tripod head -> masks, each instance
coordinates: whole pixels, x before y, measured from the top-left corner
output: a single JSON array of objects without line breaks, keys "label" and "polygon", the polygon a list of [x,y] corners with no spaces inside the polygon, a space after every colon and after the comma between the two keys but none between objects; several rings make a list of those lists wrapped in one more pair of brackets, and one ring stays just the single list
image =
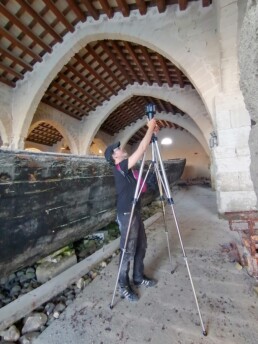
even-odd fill
[{"label": "tripod head", "polygon": [[153,118],[155,113],[156,113],[156,109],[154,104],[150,103],[151,104],[147,104],[145,108],[146,115],[150,121]]},{"label": "tripod head", "polygon": [[[154,114],[156,113],[156,108],[154,104],[150,103],[151,104],[147,104],[145,108],[146,116],[147,116],[149,121],[153,118],[154,118]],[[155,134],[154,135],[153,133],[151,142],[153,142],[157,141],[157,138]]]}]

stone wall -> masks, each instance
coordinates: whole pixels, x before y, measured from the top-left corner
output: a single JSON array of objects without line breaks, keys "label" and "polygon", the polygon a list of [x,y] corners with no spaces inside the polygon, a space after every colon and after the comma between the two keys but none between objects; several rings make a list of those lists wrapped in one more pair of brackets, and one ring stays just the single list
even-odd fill
[{"label": "stone wall", "polygon": [[1,136],[0,144],[6,146],[8,146],[12,131],[12,122],[11,124],[12,119],[11,115],[12,107],[12,88],[4,84],[0,83],[0,138]]},{"label": "stone wall", "polygon": [[258,198],[258,139],[257,141],[258,133],[258,79],[258,6],[258,0],[249,0],[246,7],[246,10],[240,32],[239,47],[238,51],[239,55],[240,77],[240,85],[244,96],[244,100],[251,117],[251,130],[249,138],[249,144],[251,155],[251,177],[253,182],[256,195]]}]

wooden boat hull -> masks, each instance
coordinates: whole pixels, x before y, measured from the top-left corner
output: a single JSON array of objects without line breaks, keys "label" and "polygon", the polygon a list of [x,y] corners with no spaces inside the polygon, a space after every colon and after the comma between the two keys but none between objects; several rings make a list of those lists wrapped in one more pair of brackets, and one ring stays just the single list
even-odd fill
[{"label": "wooden boat hull", "polygon": [[[78,156],[46,153],[32,153],[24,151],[14,152],[0,150],[0,277],[15,271],[24,266],[31,265],[41,258],[70,243],[80,239],[89,234],[105,226],[115,219],[115,197],[114,179],[112,170],[103,158],[85,157]],[[182,176],[185,164],[185,159],[177,159],[164,163],[170,185]],[[148,204],[154,199],[155,193],[147,192],[143,199],[143,204]]]}]

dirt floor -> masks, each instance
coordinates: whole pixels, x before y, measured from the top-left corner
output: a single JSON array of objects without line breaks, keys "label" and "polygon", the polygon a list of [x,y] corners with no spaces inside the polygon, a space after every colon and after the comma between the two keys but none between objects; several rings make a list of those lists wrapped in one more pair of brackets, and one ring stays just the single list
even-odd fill
[{"label": "dirt floor", "polygon": [[172,265],[169,259],[163,216],[147,229],[148,241],[147,255],[145,260],[146,274],[157,279],[159,283],[153,288],[144,288],[139,290],[140,300],[136,303],[129,303],[116,295],[113,310],[109,308],[117,276],[118,258],[114,258],[111,262],[91,284],[87,286],[74,302],[67,308],[60,319],[54,321],[33,343],[38,344],[111,344],[122,343],[131,344],[135,343],[140,344],[148,343],[157,344],[197,344],[201,343],[212,344],[258,344],[258,325],[257,296],[253,288],[257,282],[247,274],[246,269],[239,269],[238,265],[230,259],[228,253],[223,252],[222,245],[227,245],[231,242],[239,239],[237,233],[230,232],[227,221],[217,217],[215,192],[206,187],[196,186],[178,191],[173,195],[175,203],[174,208],[200,308],[204,326],[208,333],[207,337],[203,336],[188,272],[170,206],[166,207],[166,220],[169,236],[169,240],[172,258]]}]

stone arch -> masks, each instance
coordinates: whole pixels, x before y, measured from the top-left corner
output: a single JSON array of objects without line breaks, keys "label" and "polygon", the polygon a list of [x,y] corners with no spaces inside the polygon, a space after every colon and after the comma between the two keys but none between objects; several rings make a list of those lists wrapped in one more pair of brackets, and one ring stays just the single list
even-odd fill
[{"label": "stone arch", "polygon": [[[90,149],[90,153],[94,155],[98,155],[103,156],[105,148],[106,148],[106,145],[102,139],[98,137],[94,137],[93,142],[92,140],[93,145],[91,145]],[[101,152],[98,151],[101,150]]]},{"label": "stone arch", "polygon": [[1,120],[0,121],[0,136],[2,143],[2,145],[3,147],[7,147],[8,145],[8,137],[7,132],[4,125],[3,124]]},{"label": "stone arch", "polygon": [[101,107],[97,108],[95,112],[88,116],[84,121],[82,132],[83,141],[80,146],[81,148],[81,155],[88,151],[89,146],[101,125],[105,120],[117,107],[130,98],[135,95],[142,96],[149,96],[161,99],[169,102],[188,114],[192,119],[201,132],[207,143],[209,140],[209,135],[212,130],[212,126],[205,110],[205,108],[201,100],[196,91],[190,88],[188,89],[181,89],[177,87],[170,88],[166,86],[160,87],[156,85],[151,86],[138,84],[136,85],[128,86],[124,91],[120,91],[118,95],[111,98],[109,102],[104,103]]},{"label": "stone arch", "polygon": [[[78,148],[76,142],[74,138],[77,136],[72,135],[72,131],[67,128],[65,124],[63,122],[63,118],[62,114],[58,111],[54,111],[53,109],[49,107],[44,105],[45,106],[40,107],[34,117],[28,132],[28,134],[36,127],[42,122],[46,122],[50,124],[58,130],[62,135],[66,141],[70,148],[72,154],[78,154]],[[47,110],[52,110],[51,112]]]},{"label": "stone arch", "polygon": [[[187,118],[182,118],[182,116],[163,113],[157,113],[155,116],[156,119],[165,120],[169,122],[174,123],[182,127],[188,131],[200,144],[209,157],[210,151],[206,141],[205,140],[202,134],[198,128],[195,124],[189,117]],[[120,141],[122,145],[125,145],[134,134],[147,123],[145,119],[141,119],[129,127],[125,128],[125,130],[119,133],[119,135],[113,140],[116,141]]]},{"label": "stone arch", "polygon": [[[198,5],[191,5],[189,9],[191,12],[191,17],[194,23],[198,21],[198,25],[203,26],[203,30],[192,32],[190,37],[182,37],[187,34],[188,25],[184,26],[184,22],[188,20],[187,16],[179,16],[176,10],[176,6],[170,6],[162,16],[162,25],[160,16],[155,9],[150,9],[144,18],[135,12],[128,20],[123,18],[121,14],[116,14],[112,20],[105,21],[106,17],[102,16],[99,22],[95,23],[92,19],[84,23],[79,23],[73,33],[68,33],[65,37],[63,43],[55,46],[51,55],[47,54],[44,56],[42,64],[37,64],[31,73],[27,73],[24,80],[18,83],[14,93],[15,99],[13,110],[13,116],[16,120],[13,124],[13,134],[14,140],[13,145],[17,145],[22,132],[27,131],[35,111],[46,89],[55,76],[70,59],[76,53],[84,46],[92,41],[104,39],[121,39],[130,41],[141,44],[158,52],[170,60],[183,71],[192,82],[201,96],[203,100],[208,113],[212,116],[214,111],[213,106],[213,100],[218,90],[219,81],[217,64],[214,62],[214,58],[210,58],[206,49],[199,49],[200,44],[207,47],[208,44],[217,45],[217,38],[214,30],[207,30],[207,23],[210,18],[209,25],[215,28],[216,22],[212,8],[208,11],[199,11]],[[160,37],[160,30],[166,29],[166,34],[161,41]]]}]

